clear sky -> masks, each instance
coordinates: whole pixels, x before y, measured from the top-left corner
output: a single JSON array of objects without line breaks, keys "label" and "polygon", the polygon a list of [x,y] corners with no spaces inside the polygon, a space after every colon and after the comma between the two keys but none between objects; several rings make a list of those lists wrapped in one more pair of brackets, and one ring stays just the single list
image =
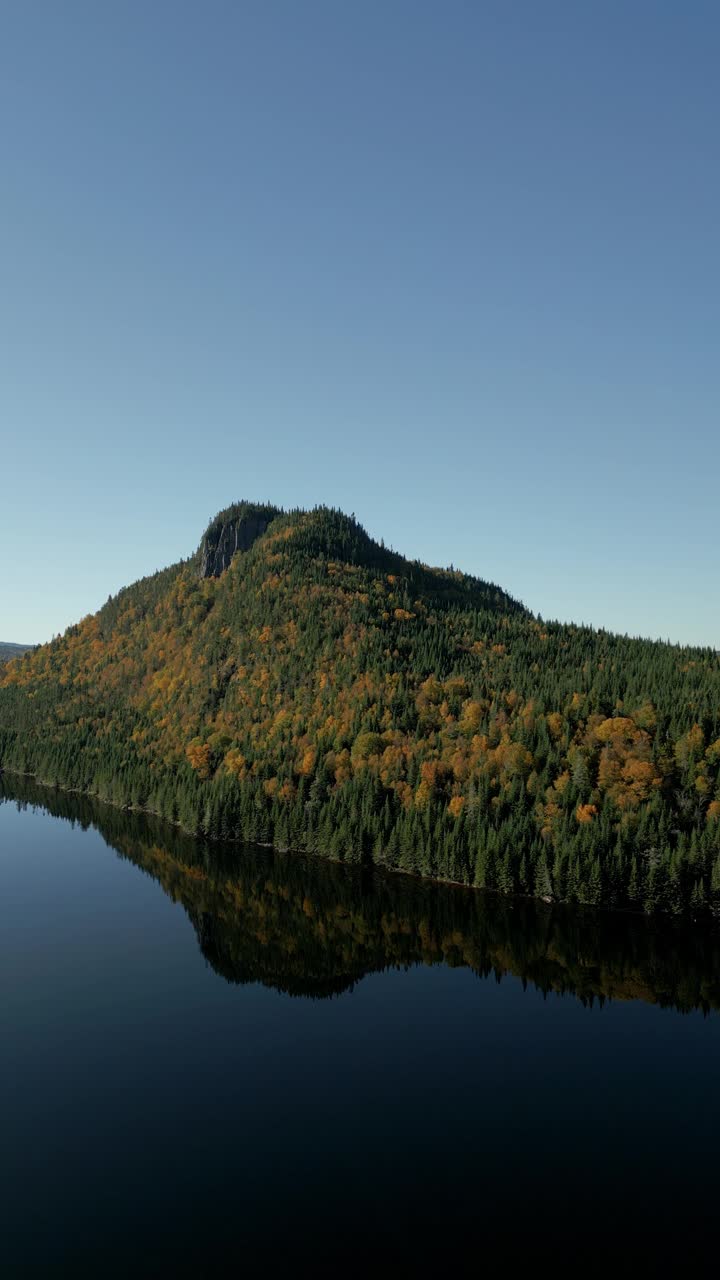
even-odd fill
[{"label": "clear sky", "polygon": [[211,515],[236,498],[341,506],[399,551],[494,579],[542,615],[720,647],[718,496],[720,492],[720,6],[713,2],[453,0],[227,0],[0,0],[0,640],[47,640],[128,582],[193,552]]}]

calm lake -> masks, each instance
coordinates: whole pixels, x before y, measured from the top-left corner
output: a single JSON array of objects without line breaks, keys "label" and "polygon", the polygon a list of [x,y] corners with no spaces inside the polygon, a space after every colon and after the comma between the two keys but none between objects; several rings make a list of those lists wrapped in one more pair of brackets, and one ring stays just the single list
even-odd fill
[{"label": "calm lake", "polygon": [[355,1274],[370,1268],[405,1275],[485,1269],[519,1261],[586,1273],[619,1260],[651,1269],[677,1261],[701,1274],[714,1272],[720,1138],[720,936],[631,919],[573,913],[251,849],[207,848],[152,820],[0,778],[1,1253],[3,1276],[210,1275],[287,1269],[297,1274]]}]

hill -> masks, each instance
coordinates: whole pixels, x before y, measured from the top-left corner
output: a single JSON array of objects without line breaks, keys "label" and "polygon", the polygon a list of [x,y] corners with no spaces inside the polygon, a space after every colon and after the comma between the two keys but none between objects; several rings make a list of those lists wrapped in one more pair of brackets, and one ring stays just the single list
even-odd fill
[{"label": "hill", "polygon": [[0,642],[0,663],[6,662],[21,655],[32,647],[30,646],[7,642]]},{"label": "hill", "polygon": [[223,511],[209,526],[195,555],[124,590],[61,637],[7,665],[0,678],[0,766],[119,804],[149,809],[191,831],[218,838],[261,841],[354,863],[366,862],[511,893],[671,913],[720,913],[720,662],[716,652],[637,640],[583,627],[542,622],[498,587],[455,570],[438,570],[407,560],[370,538],[356,519],[326,508],[305,512],[243,503]]}]

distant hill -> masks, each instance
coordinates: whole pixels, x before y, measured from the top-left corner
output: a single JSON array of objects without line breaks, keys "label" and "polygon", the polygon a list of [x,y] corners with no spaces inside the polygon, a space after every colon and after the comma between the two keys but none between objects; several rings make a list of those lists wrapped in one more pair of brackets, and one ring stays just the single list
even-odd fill
[{"label": "distant hill", "polygon": [[18,657],[33,646],[4,642],[0,642],[0,663],[6,662],[13,658]]},{"label": "distant hill", "polygon": [[370,537],[355,518],[330,508],[285,512],[274,506],[239,503],[212,520],[194,556],[122,590],[96,614],[4,669],[0,681],[0,766],[122,805],[150,809],[190,831],[233,840],[255,840],[358,864],[369,863],[514,894],[587,904],[720,917],[720,660],[715,650],[672,646],[541,620],[496,585],[453,569],[436,569],[405,558]]}]

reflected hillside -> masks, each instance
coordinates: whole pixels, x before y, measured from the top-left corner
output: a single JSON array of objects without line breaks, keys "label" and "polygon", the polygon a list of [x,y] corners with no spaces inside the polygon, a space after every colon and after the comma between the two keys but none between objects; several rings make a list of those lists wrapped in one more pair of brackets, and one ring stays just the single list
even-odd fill
[{"label": "reflected hillside", "polygon": [[696,930],[657,924],[642,917],[572,911],[389,874],[353,869],[251,847],[207,846],[150,817],[106,807],[82,797],[38,787],[29,780],[0,777],[0,801],[38,807],[82,827],[95,827],[112,849],[157,881],[169,898],[183,906],[195,930],[202,953],[214,971],[232,983],[260,982],[288,994],[320,998],[347,992],[367,974],[393,967],[439,964],[468,967],[480,977],[513,975],[545,992],[574,995],[583,1002],[637,999],[686,1011],[720,1009],[720,935],[705,928]]}]

